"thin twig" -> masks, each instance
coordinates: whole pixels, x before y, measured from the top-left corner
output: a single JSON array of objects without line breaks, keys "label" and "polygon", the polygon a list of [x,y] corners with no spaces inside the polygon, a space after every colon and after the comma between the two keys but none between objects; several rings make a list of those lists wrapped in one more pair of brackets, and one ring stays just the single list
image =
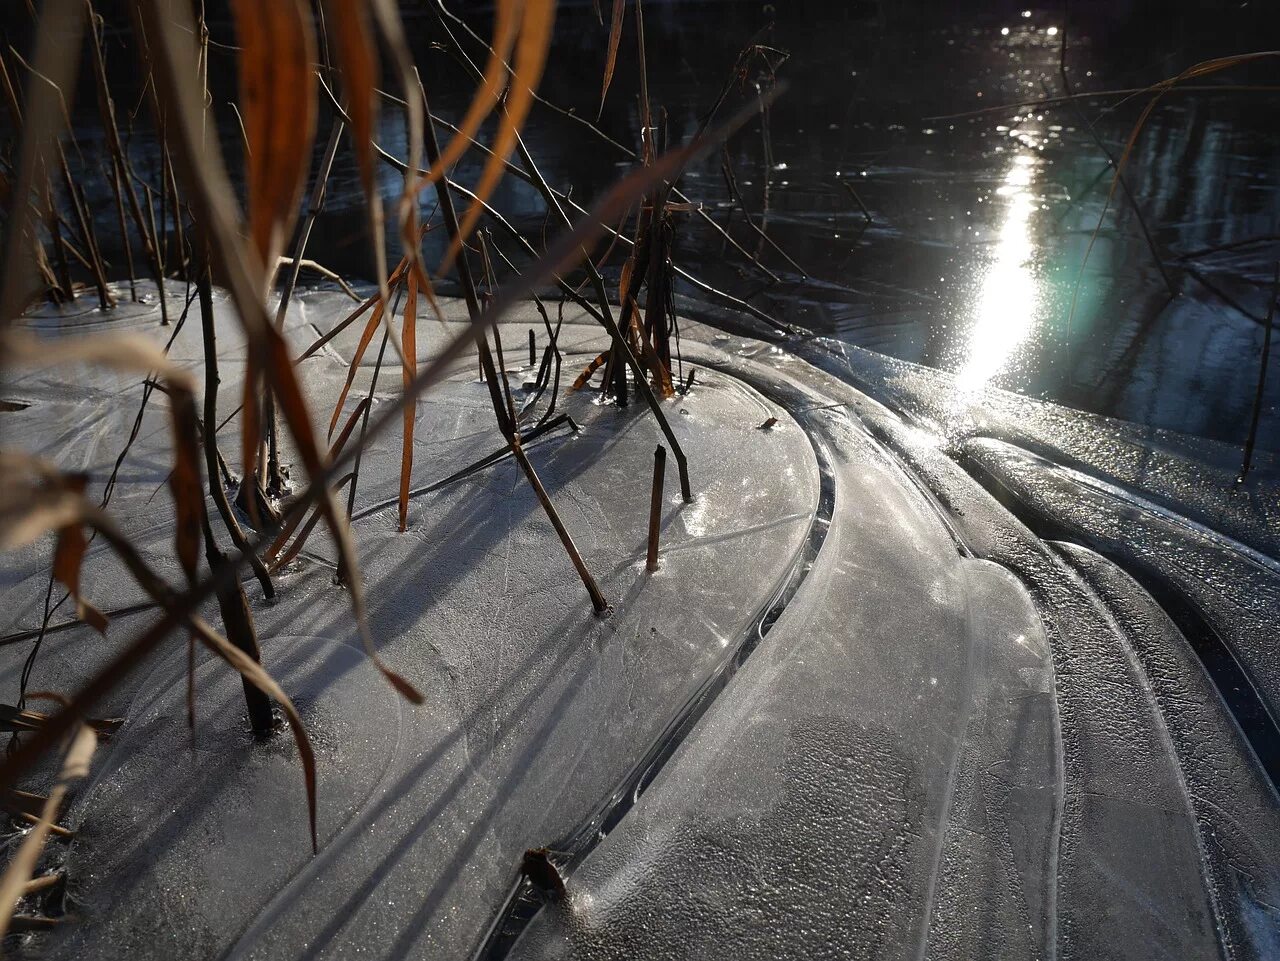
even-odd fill
[{"label": "thin twig", "polygon": [[[474,331],[482,368],[487,380],[493,408],[501,430],[570,558],[591,599],[593,607],[598,615],[608,611],[608,604],[589,570],[521,445],[518,430],[513,420],[508,418],[496,380],[497,376],[480,321],[481,311],[465,247],[461,247],[455,262]],[[443,178],[436,184],[440,209],[452,244],[457,244],[461,235],[450,191]],[[428,164],[434,165],[438,160],[440,152],[425,92],[422,90],[425,125],[425,144]]]}]

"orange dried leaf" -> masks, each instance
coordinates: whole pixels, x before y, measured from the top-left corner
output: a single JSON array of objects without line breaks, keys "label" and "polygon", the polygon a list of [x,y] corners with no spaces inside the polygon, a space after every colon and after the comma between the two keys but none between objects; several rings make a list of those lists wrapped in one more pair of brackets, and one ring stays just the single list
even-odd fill
[{"label": "orange dried leaf", "polygon": [[[78,521],[59,529],[52,568],[53,577],[65,587],[76,603],[77,616],[101,634],[105,634],[108,622],[105,615],[81,596],[80,589],[80,573],[88,543],[82,524]],[[74,475],[67,478],[66,485],[68,492],[78,496],[83,496],[86,480],[82,475]]]},{"label": "orange dried leaf", "polygon": [[587,384],[594,372],[606,363],[608,356],[608,352],[602,352],[589,363],[575,380],[571,386],[571,391],[576,391],[581,389]]},{"label": "orange dried leaf", "polygon": [[625,0],[614,0],[607,56],[603,80],[600,110],[602,115],[605,100],[614,74],[621,37],[625,6]]},{"label": "orange dried leaf", "polygon": [[384,306],[381,301],[376,304],[365,326],[349,367],[346,379],[334,409],[327,435],[331,437],[337,423],[362,359],[380,323],[384,312]]},{"label": "orange dried leaf", "polygon": [[526,0],[523,20],[516,48],[515,67],[506,107],[501,116],[497,135],[491,152],[474,192],[476,198],[471,204],[446,257],[445,264],[450,265],[461,250],[461,244],[470,233],[484,210],[484,203],[489,199],[500,180],[507,160],[515,146],[521,128],[533,104],[535,91],[542,77],[551,43],[556,7],[555,0]]},{"label": "orange dried leaf", "polygon": [[77,616],[101,634],[106,634],[107,618],[100,611],[81,596],[79,585],[80,572],[88,541],[79,523],[62,528],[59,532],[55,550],[52,573],[55,579],[65,587],[76,603]]},{"label": "orange dried leaf", "polygon": [[270,272],[287,240],[298,210],[309,167],[316,120],[315,40],[309,7],[301,0],[232,0],[239,46],[240,107],[247,147],[246,166],[249,233],[262,263]]},{"label": "orange dried leaf", "polygon": [[387,292],[382,280],[386,275],[386,258],[383,234],[383,214],[381,196],[377,187],[375,138],[377,117],[377,87],[380,71],[376,47],[368,15],[368,8],[365,0],[327,0],[327,16],[330,26],[329,34],[336,42],[337,59],[342,72],[354,148],[357,158],[369,216],[369,226],[375,254],[375,268],[380,284],[380,292],[385,302]]},{"label": "orange dried leaf", "polygon": [[415,184],[416,191],[420,191],[439,180],[445,171],[461,158],[477,135],[483,122],[497,104],[503,91],[508,74],[507,60],[514,46],[521,20],[523,0],[500,0],[496,5],[492,45],[479,90],[475,94],[464,117],[457,127],[457,132],[445,146],[437,160]]}]

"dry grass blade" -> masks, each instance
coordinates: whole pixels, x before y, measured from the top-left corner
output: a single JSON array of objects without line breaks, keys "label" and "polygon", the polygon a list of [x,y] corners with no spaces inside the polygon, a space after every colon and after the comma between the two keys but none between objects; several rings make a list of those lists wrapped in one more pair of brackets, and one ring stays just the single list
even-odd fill
[{"label": "dry grass blade", "polygon": [[597,120],[602,114],[605,101],[614,75],[620,44],[625,11],[625,0],[614,0],[607,52],[607,57],[603,77],[600,108]]},{"label": "dry grass blade", "polygon": [[[403,413],[404,423],[399,498],[399,531],[404,532],[407,526],[407,514],[413,459],[414,430],[417,410],[416,403],[405,405]],[[403,383],[406,388],[411,384],[417,372],[416,353],[416,332],[418,284],[416,274],[410,273],[407,283],[406,305],[404,310],[403,335],[405,354],[403,365]]]},{"label": "dry grass blade", "polygon": [[171,405],[175,466],[169,477],[170,490],[175,504],[175,553],[190,583],[194,583],[201,549],[205,502],[200,468],[201,450],[194,400],[189,392],[171,392]]},{"label": "dry grass blade", "polygon": [[[386,304],[380,294],[365,302],[343,321],[304,352],[296,363],[306,359],[372,306],[373,312],[366,324],[349,365],[347,376],[333,411],[327,434],[331,438],[361,362],[379,325],[383,323],[386,316]],[[401,261],[389,279],[389,289],[394,289],[406,275],[414,281],[415,305],[419,273],[410,269],[412,265],[407,254]],[[406,347],[389,331],[390,339],[403,347],[401,358],[403,363],[408,363],[411,358],[410,348]],[[435,302],[428,280],[426,290],[428,298],[434,306]],[[437,305],[435,312],[440,313]],[[425,280],[425,273],[420,276]]]},{"label": "dry grass blade", "polygon": [[103,366],[126,373],[154,373],[164,378],[173,388],[190,391],[193,385],[189,371],[170,360],[161,347],[148,337],[139,333],[123,332],[80,336],[58,340],[56,350],[51,350],[48,341],[26,331],[11,330],[0,336],[0,351],[9,363],[39,368],[54,364],[83,363]]},{"label": "dry grass blade", "polygon": [[[298,0],[277,0],[265,4],[250,0],[234,0],[232,6],[241,48],[238,60],[243,133],[245,140],[249,235],[262,267],[263,297],[294,222],[306,177],[314,134],[316,110],[315,77],[311,65],[315,57],[315,42],[307,8]],[[257,459],[264,424],[259,400],[266,375],[255,353],[250,351],[244,385],[244,417],[242,421],[242,468],[246,483],[256,482]],[[247,499],[251,516],[257,514],[257,497]]]},{"label": "dry grass blade", "polygon": [[[288,720],[297,743],[306,785],[311,839],[314,851],[317,843],[316,820],[316,785],[314,753],[295,707],[281,688],[250,655],[222,637],[191,610],[183,609],[181,600],[173,594],[163,579],[155,573],[105,512],[80,498],[80,515],[78,520],[92,525],[114,550],[139,585],[175,619],[185,623],[194,636],[234,667],[242,677],[280,705]],[[74,704],[68,704],[58,717],[74,709]],[[52,731],[56,726],[56,717],[47,727]],[[138,660],[147,652],[145,648],[137,653]],[[133,662],[125,661],[125,670],[133,666]],[[118,658],[112,668],[122,666]],[[234,565],[226,564],[227,569],[234,570]]]},{"label": "dry grass blade", "polygon": [[[308,539],[322,515],[321,509],[317,507],[310,515],[293,543],[285,553],[272,563],[272,571],[277,570],[289,564],[300,554]],[[334,494],[338,493],[354,478],[354,471],[344,476],[334,487]],[[299,520],[303,515],[298,515]]]},{"label": "dry grass blade", "polygon": [[[423,701],[423,695],[406,680],[392,670],[378,657],[368,628],[363,591],[348,521],[339,513],[330,490],[326,487],[319,491],[317,499],[338,549],[343,569],[348,573],[347,582],[352,608],[366,653],[386,679],[404,696],[415,704]],[[308,413],[297,384],[284,340],[277,335],[271,341],[270,368],[278,374],[282,369],[288,373],[287,381],[282,377],[277,397],[282,411],[297,438],[300,425],[305,425],[306,437],[310,444],[309,449],[299,444],[308,474],[314,481],[324,477],[331,468],[327,458],[321,457],[315,444]]]},{"label": "dry grass blade", "polygon": [[[332,443],[329,454],[331,461],[343,449],[355,426],[370,403],[369,398],[362,398],[353,411],[336,440]],[[276,538],[267,550],[264,557],[271,562],[279,553],[302,519],[303,514],[299,512],[287,521]],[[272,567],[279,567],[287,563],[287,559],[274,562]]]},{"label": "dry grass blade", "polygon": [[[380,292],[366,299],[350,314],[314,342],[297,357],[296,364],[312,356],[341,333],[371,308],[381,303],[383,299]],[[403,259],[388,280],[389,286],[394,286],[400,279],[408,264]]]},{"label": "dry grass blade", "polygon": [[[177,515],[176,537],[179,560],[190,579],[194,579],[200,551],[201,519],[204,514],[204,496],[201,492],[200,459],[195,406],[191,392],[192,381],[189,372],[174,364],[159,346],[141,334],[100,334],[60,342],[54,356],[57,363],[91,362],[127,371],[157,372],[168,381],[173,410],[175,468],[170,478]],[[58,525],[61,529],[53,573],[75,597],[80,615],[100,631],[105,631],[106,620],[78,595],[79,566],[84,548],[82,532],[69,530],[68,525]],[[11,331],[0,339],[6,354],[13,362],[47,366],[51,357],[46,343],[25,331]],[[83,483],[57,476],[51,467],[44,475],[45,490],[33,492],[34,503],[45,503],[45,512],[56,503],[66,506],[59,490],[77,496],[83,492]],[[6,496],[7,506],[21,509],[19,500]],[[14,480],[7,471],[5,481]]]},{"label": "dry grass blade", "polygon": [[[363,595],[346,518],[339,514],[326,485],[332,469],[321,453],[284,339],[271,323],[264,301],[263,264],[247,253],[237,234],[238,213],[220,155],[205,143],[201,126],[203,115],[195,75],[186,68],[198,60],[190,11],[181,5],[169,7],[160,0],[144,0],[138,8],[149,38],[153,38],[154,63],[163,97],[164,122],[178,144],[190,203],[207,247],[223,275],[247,335],[250,355],[261,359],[260,369],[270,372],[271,387],[310,480],[312,496],[321,506],[345,567],[351,574],[348,583],[351,604],[366,648],[380,670],[398,691],[418,703],[422,695],[376,658],[366,622]],[[358,16],[361,4],[348,2],[338,6],[352,7]]]},{"label": "dry grass blade", "polygon": [[72,782],[86,778],[89,772],[89,764],[97,744],[97,737],[89,726],[81,725],[73,738],[63,762],[59,778],[50,791],[38,821],[23,840],[0,881],[0,937],[8,932],[17,903],[24,893],[64,799]]},{"label": "dry grass blade", "polygon": [[317,818],[317,789],[315,755],[301,718],[295,706],[276,681],[251,657],[222,637],[200,618],[192,617],[189,622],[202,643],[237,671],[247,680],[279,705],[289,724],[299,753],[299,759],[303,768],[308,810],[310,835],[313,852],[318,851]]},{"label": "dry grass blade", "polygon": [[53,466],[28,455],[13,451],[0,451],[0,550],[14,550],[31,544],[50,531],[58,531],[78,522],[81,514],[81,498],[70,481]]},{"label": "dry grass blade", "polygon": [[[749,314],[780,333],[790,334],[794,331],[751,304],[715,287],[674,263],[671,271],[681,279],[736,310]],[[567,211],[586,214],[588,210],[567,194],[550,189],[544,181],[506,160],[504,167],[507,173],[523,180],[551,197]],[[448,180],[450,189],[474,203],[478,202],[495,223],[536,258],[537,254],[524,238],[487,202],[478,200],[476,194],[454,181]],[[718,231],[751,263],[751,255],[732,239],[706,211],[697,206],[694,211],[710,226]],[[556,283],[567,296],[593,316],[600,319],[597,309],[581,298],[575,289],[556,278]],[[375,149],[382,161],[402,172],[409,166],[403,161],[375,143]],[[635,242],[621,233],[614,227],[607,227],[606,231],[613,240],[631,247]],[[322,85],[334,108],[345,118],[341,106],[328,88]],[[333,332],[309,348],[311,353],[333,336]],[[457,129],[433,116],[433,122],[448,129]],[[493,153],[481,144],[473,142],[485,154]],[[672,189],[672,196],[684,197],[678,190]],[[619,213],[619,221],[625,219],[626,211]],[[772,280],[780,279],[766,270]],[[634,157],[633,151],[625,150],[626,155]]]},{"label": "dry grass blade", "polygon": [[[754,106],[750,112],[741,112],[719,128],[664,156],[620,181],[599,200],[576,227],[554,241],[547,253],[507,286],[471,327],[448,342],[433,361],[423,367],[405,390],[371,421],[366,440],[378,437],[402,416],[403,407],[444,379],[449,369],[473,344],[476,337],[542,285],[585,255],[582,250],[610,230],[608,225],[656,183],[674,178],[686,165],[712,149],[754,115]],[[238,566],[248,560],[243,550],[229,562],[171,604],[160,619],[127,645],[78,691],[67,706],[0,761],[0,788],[10,786],[124,678],[224,583],[235,577]],[[306,490],[289,506],[288,515],[301,511],[329,496],[328,486],[355,458],[355,450],[348,450],[311,475]],[[259,534],[257,545],[276,532],[274,527]],[[356,614],[363,626],[363,603]],[[0,499],[0,510],[7,509],[5,500]],[[0,479],[9,473],[0,469]],[[339,529],[345,540],[346,528]],[[363,635],[368,644],[367,627]]]},{"label": "dry grass blade", "polygon": [[[420,101],[414,96],[418,81],[414,61],[395,0],[371,0],[371,6],[386,45],[390,52],[400,79],[406,103],[407,136],[411,165],[416,168],[422,155],[424,120]],[[401,235],[405,256],[410,260],[412,271],[419,275],[420,282],[426,282],[426,274],[418,244],[418,216],[413,187],[414,178],[406,173],[399,207]]]},{"label": "dry grass blade", "polygon": [[[263,420],[260,400],[262,395],[264,380],[261,362],[251,351],[247,359],[245,378],[242,386],[241,419],[241,455],[242,485],[257,484],[257,462],[263,441]],[[259,500],[258,496],[249,496],[245,500],[251,523],[255,526],[261,525],[258,507]]]},{"label": "dry grass blade", "polygon": [[380,300],[375,306],[366,324],[351,360],[344,385],[335,404],[328,430],[328,436],[331,438],[336,427],[348,395],[366,351],[374,335],[381,323],[384,312],[384,303]]},{"label": "dry grass blade", "polygon": [[599,354],[588,363],[584,369],[574,381],[571,385],[570,390],[576,392],[586,386],[595,372],[599,369],[608,361],[609,354],[607,351]]},{"label": "dry grass blade", "polygon": [[326,7],[331,36],[336,39],[338,62],[342,72],[347,112],[367,206],[371,242],[374,246],[375,267],[384,308],[389,295],[386,279],[386,256],[383,232],[384,217],[381,196],[377,183],[374,140],[377,118],[377,102],[376,89],[379,78],[378,59],[365,2],[361,0],[327,0]]},{"label": "dry grass blade", "polygon": [[[479,132],[482,123],[497,105],[506,86],[507,72],[506,61],[515,43],[521,21],[523,0],[499,0],[496,6],[492,49],[477,91],[457,129],[457,133],[445,146],[437,160],[415,183],[415,192],[422,190],[439,180],[449,168],[461,158]],[[408,103],[417,98],[406,97]],[[415,169],[411,161],[410,170]]]},{"label": "dry grass blade", "polygon": [[[100,634],[105,635],[108,623],[106,616],[82,596],[79,586],[80,573],[88,542],[81,524],[73,523],[61,529],[58,534],[52,568],[53,577],[65,587],[75,602],[78,618],[91,626]],[[67,478],[68,488],[82,497],[87,480],[83,474]]]},{"label": "dry grass blade", "polygon": [[470,206],[461,223],[459,235],[452,242],[445,263],[450,265],[484,211],[480,201],[487,201],[501,179],[505,163],[515,148],[519,132],[534,102],[534,92],[539,84],[546,64],[552,37],[556,7],[555,0],[525,0],[523,20],[515,52],[515,69],[506,106],[501,116],[492,151],[474,191],[479,199]]},{"label": "dry grass blade", "polygon": [[314,135],[317,104],[315,76],[310,65],[315,61],[315,41],[308,7],[300,0],[274,0],[265,4],[254,0],[234,0],[232,5],[241,51],[239,57],[240,104],[247,143],[246,171],[249,234],[264,265],[275,265],[286,243],[296,217],[306,177]]}]

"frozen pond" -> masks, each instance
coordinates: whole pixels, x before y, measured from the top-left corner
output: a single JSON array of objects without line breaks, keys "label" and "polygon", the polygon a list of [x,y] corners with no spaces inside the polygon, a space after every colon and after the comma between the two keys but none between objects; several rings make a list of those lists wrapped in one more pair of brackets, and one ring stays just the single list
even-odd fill
[{"label": "frozen pond", "polygon": [[[666,109],[672,143],[690,135],[722,87],[743,47],[772,21],[757,41],[791,54],[776,74],[789,85],[766,126],[752,122],[730,142],[729,159],[739,191],[756,220],[768,202],[767,231],[793,264],[744,226],[716,154],[686,174],[681,187],[769,269],[766,274],[727,247],[721,236],[692,214],[680,217],[676,258],[682,266],[792,324],[902,359],[959,372],[972,384],[990,383],[1095,413],[1239,444],[1247,433],[1280,217],[1275,91],[1273,60],[1207,77],[1193,91],[1167,96],[1151,116],[1130,163],[1126,180],[1165,268],[1158,269],[1132,204],[1119,191],[1104,217],[1109,155],[1118,157],[1146,98],[1110,96],[1032,108],[999,106],[1062,96],[1062,40],[1074,92],[1142,88],[1206,59],[1252,51],[1280,29],[1274,4],[1217,4],[1212,14],[1191,0],[1122,0],[1063,4],[983,3],[969,11],[952,2],[855,3],[655,2],[646,3],[649,77],[655,108]],[[638,146],[634,48],[628,33],[600,126],[616,147],[551,109],[536,109],[526,140],[549,182],[584,204],[617,178]],[[606,34],[584,2],[562,4],[543,96],[580,117],[596,118]],[[372,275],[355,164],[342,148],[311,255],[353,279]],[[469,76],[432,44],[441,31],[426,11],[410,15],[410,36],[437,114],[457,120]],[[544,234],[545,208],[535,189],[508,177],[494,202],[536,245]],[[210,76],[226,154],[240,153],[232,60],[214,46]],[[1271,377],[1258,445],[1280,449],[1280,377]],[[90,162],[98,135],[92,90],[76,103]],[[394,108],[383,111],[382,142],[403,156],[404,124]],[[127,51],[111,49],[122,104],[136,84]],[[486,3],[450,3],[487,35]],[[103,245],[114,243],[113,211],[104,192],[100,209]],[[132,141],[143,171],[152,148],[142,127]],[[743,73],[748,95],[765,70],[757,57]],[[457,168],[463,183],[474,182],[480,167],[473,157]],[[234,42],[231,24],[214,21],[214,41]],[[398,191],[399,175],[384,167],[384,190]],[[1101,218],[1102,229],[1081,275],[1087,245]],[[873,219],[869,225],[848,188],[853,187]],[[497,242],[518,262],[522,255],[499,234]]]}]

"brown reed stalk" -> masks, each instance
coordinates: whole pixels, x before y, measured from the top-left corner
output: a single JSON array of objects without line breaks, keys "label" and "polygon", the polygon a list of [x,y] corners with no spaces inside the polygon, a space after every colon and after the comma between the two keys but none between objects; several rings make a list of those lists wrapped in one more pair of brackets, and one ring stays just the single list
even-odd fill
[{"label": "brown reed stalk", "polygon": [[662,509],[662,500],[666,461],[666,449],[659,444],[655,449],[648,532],[648,546],[646,568],[650,573],[658,571],[659,539]]},{"label": "brown reed stalk", "polygon": [[205,373],[205,389],[203,414],[206,469],[210,493],[235,547],[248,559],[267,599],[275,599],[275,590],[266,566],[250,546],[228,500],[226,492],[219,478],[219,462],[216,437],[217,404],[220,381],[217,359],[216,326],[212,300],[212,283],[206,260],[206,267],[198,272],[196,280],[202,321]]},{"label": "brown reed stalk", "polygon": [[[454,262],[463,290],[474,332],[482,369],[487,380],[492,404],[499,427],[549,519],[590,597],[595,612],[599,615],[608,611],[609,606],[522,447],[514,419],[508,416],[497,382],[497,375],[481,323],[482,313],[466,250],[461,244],[461,232],[447,181],[443,178],[436,184],[440,210],[451,241],[459,243],[459,253]],[[424,143],[428,163],[433,165],[439,160],[440,152],[425,90],[420,89],[425,116]]]}]

